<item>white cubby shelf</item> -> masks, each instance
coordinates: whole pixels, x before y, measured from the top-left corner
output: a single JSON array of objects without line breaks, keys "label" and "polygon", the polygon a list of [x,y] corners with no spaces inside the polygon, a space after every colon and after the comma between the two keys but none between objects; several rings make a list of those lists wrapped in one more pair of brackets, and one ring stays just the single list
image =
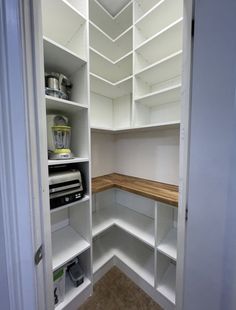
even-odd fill
[{"label": "white cubby shelf", "polygon": [[168,0],[164,0],[160,1],[140,18],[136,21],[135,26],[135,42],[137,46],[141,44],[150,38],[157,33],[161,31],[177,20],[183,16],[183,9],[182,0],[174,0],[176,1]]},{"label": "white cubby shelf", "polygon": [[141,70],[150,65],[163,59],[168,56],[177,52],[182,49],[182,25],[183,19],[181,18],[176,21],[160,31],[142,43],[138,45],[135,49],[135,53],[134,57],[135,67],[137,71]]},{"label": "white cubby shelf", "polygon": [[67,274],[65,282],[65,297],[63,301],[54,308],[57,310],[62,310],[66,307],[80,294],[90,285],[91,285],[91,281],[86,277],[84,277],[84,281],[79,287],[75,287]]},{"label": "white cubby shelf", "polygon": [[162,254],[158,253],[157,258],[157,291],[159,292],[174,304],[175,304],[176,290],[176,267],[174,263],[169,259],[162,255]]},{"label": "white cubby shelf", "polygon": [[42,12],[43,22],[43,32],[46,37],[56,42],[77,55],[83,59],[87,59],[86,42],[86,17],[82,14],[72,5],[68,2],[74,2],[73,0],[69,1],[61,0],[57,0],[51,1],[43,0]]},{"label": "white cubby shelf", "polygon": [[155,244],[154,233],[154,221],[152,218],[148,217],[128,208],[122,206],[122,205],[117,204],[106,208],[102,209],[94,213],[93,218],[93,237],[97,236],[114,225],[125,231],[131,235],[142,241],[148,245],[154,248]]},{"label": "white cubby shelf", "polygon": [[94,253],[93,260],[93,270],[94,274],[113,258],[116,258],[120,260],[138,275],[146,281],[149,285],[154,286],[154,250],[148,246],[144,244],[138,240],[117,227],[114,227],[107,231],[103,234],[94,239],[93,244],[93,249]]},{"label": "white cubby shelf", "polygon": [[89,195],[84,195],[84,197],[80,200],[76,201],[66,205],[63,205],[57,208],[53,209],[50,210],[51,214],[62,210],[65,209],[69,208],[73,206],[78,206],[79,208],[80,204],[82,204],[87,201],[89,201],[90,198]]},{"label": "white cubby shelf", "polygon": [[69,225],[53,232],[52,233],[52,258],[53,270],[56,270],[80,254],[87,250],[90,246],[90,244],[77,232]]},{"label": "white cubby shelf", "polygon": [[166,255],[172,259],[176,261],[177,257],[177,229],[175,228],[171,228],[170,230],[164,238],[160,242],[158,246],[157,247],[158,251]]}]

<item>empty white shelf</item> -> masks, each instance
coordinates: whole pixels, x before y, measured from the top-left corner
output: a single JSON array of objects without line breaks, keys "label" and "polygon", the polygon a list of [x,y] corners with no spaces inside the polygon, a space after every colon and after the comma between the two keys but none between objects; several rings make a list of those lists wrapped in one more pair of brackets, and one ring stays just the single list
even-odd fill
[{"label": "empty white shelf", "polygon": [[55,209],[53,209],[49,212],[54,213],[63,209],[64,209],[77,205],[81,204],[89,200],[89,195],[85,195],[82,199],[71,203],[63,206],[61,206]]},{"label": "empty white shelf", "polygon": [[77,158],[68,159],[60,160],[48,160],[48,164],[49,166],[58,165],[72,164],[75,163],[87,162],[90,160],[87,158],[83,158],[79,157]]},{"label": "empty white shelf", "polygon": [[109,81],[95,74],[91,73],[90,74],[90,81],[91,91],[93,92],[109,98],[113,99],[127,95],[131,93],[132,91],[132,77],[129,77],[122,80],[116,83],[112,83]]},{"label": "empty white shelf", "polygon": [[159,91],[154,92],[135,99],[136,102],[141,103],[145,105],[150,107],[157,106],[157,105],[180,101],[181,95],[181,84],[166,88]]},{"label": "empty white shelf", "polygon": [[90,69],[91,73],[98,75],[112,83],[116,83],[123,79],[127,78],[128,76],[132,75],[132,53],[127,54],[124,58],[115,63],[111,62],[112,61],[100,53],[93,49],[90,49]]},{"label": "empty white shelf", "polygon": [[[142,43],[135,49],[136,53],[136,60],[135,62],[137,70],[140,70],[151,64],[155,63],[172,54],[173,54],[182,49],[182,18],[181,18],[161,31]],[[138,59],[141,58],[141,60]]]},{"label": "empty white shelf", "polygon": [[54,41],[63,46],[84,59],[86,56],[86,50],[84,42],[86,34],[84,28],[86,25],[86,18],[77,10],[66,1],[64,0],[57,0],[51,1],[43,0],[42,10],[43,24],[43,32],[46,37]]},{"label": "empty white shelf", "polygon": [[55,111],[65,113],[74,113],[79,111],[77,110],[85,109],[89,108],[88,107],[78,103],[68,100],[66,100],[46,95],[45,97],[46,101],[46,107],[47,111]]},{"label": "empty white shelf", "polygon": [[90,247],[89,243],[81,236],[70,226],[67,226],[63,228],[56,231],[52,233],[52,252],[53,270],[55,270],[62,266],[72,259],[86,250]]},{"label": "empty white shelf", "polygon": [[114,257],[114,239],[113,241],[111,237],[110,239],[108,235],[106,235],[101,238],[99,238],[93,242],[93,273],[95,273],[101,268],[110,260]]},{"label": "empty white shelf", "polygon": [[101,209],[98,211],[93,213],[93,237],[108,229],[113,225],[115,225],[122,229],[131,235],[137,238],[153,248],[154,246],[154,221],[153,219],[134,211],[126,207],[120,205],[116,205],[108,208]]},{"label": "empty white shelf", "polygon": [[157,290],[169,300],[174,304],[175,304],[175,298],[176,280],[176,267],[173,265],[175,264],[170,263],[168,268],[164,275],[163,276],[158,286],[157,285]]},{"label": "empty white shelf", "polygon": [[65,291],[65,296],[64,301],[57,306],[56,306],[55,310],[60,310],[65,309],[66,306],[77,296],[92,283],[91,282],[87,277],[84,277],[84,281],[79,287],[75,287],[70,279],[68,275],[66,276]]},{"label": "empty white shelf", "polygon": [[127,54],[127,53],[132,52],[132,27],[129,28],[116,39],[114,40],[110,37],[103,31],[97,26],[93,23],[91,21],[89,25],[90,27],[90,47],[91,47],[98,51],[106,57],[110,59],[111,61],[115,62],[122,57]]},{"label": "empty white shelf", "polygon": [[61,72],[65,74],[65,75],[69,77],[75,72],[82,66],[87,62],[84,59],[79,57],[79,56],[72,52],[68,49],[48,38],[44,37],[43,43],[44,49],[44,57],[45,67],[48,72]]},{"label": "empty white shelf", "polygon": [[144,41],[148,38],[153,36],[156,33],[167,27],[174,22],[183,16],[183,11],[182,0],[163,0],[158,2],[155,6],[139,19],[135,24],[136,38],[138,44]]},{"label": "empty white shelf", "polygon": [[169,80],[172,78],[179,76],[181,74],[182,56],[182,51],[178,51],[178,52],[171,55],[149,66],[135,74],[135,77],[140,79],[144,82],[148,84],[150,86]]},{"label": "empty white shelf", "polygon": [[158,251],[159,251],[166,255],[172,259],[176,260],[177,258],[177,230],[176,228],[172,228],[160,243],[157,247]]},{"label": "empty white shelf", "polygon": [[134,17],[136,22],[142,18],[146,15],[149,14],[150,11],[154,9],[152,8],[157,5],[158,1],[159,2],[163,0],[136,0],[134,3],[134,11],[135,15]]}]

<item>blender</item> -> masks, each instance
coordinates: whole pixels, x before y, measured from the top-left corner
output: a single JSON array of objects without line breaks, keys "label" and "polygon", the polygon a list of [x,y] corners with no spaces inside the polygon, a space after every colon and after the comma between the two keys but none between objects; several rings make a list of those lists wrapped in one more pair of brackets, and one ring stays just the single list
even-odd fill
[{"label": "blender", "polygon": [[62,115],[49,114],[48,116],[47,114],[47,128],[48,150],[48,155],[49,159],[58,160],[69,159],[73,158],[73,155],[70,149],[71,128],[68,124],[68,118]]}]

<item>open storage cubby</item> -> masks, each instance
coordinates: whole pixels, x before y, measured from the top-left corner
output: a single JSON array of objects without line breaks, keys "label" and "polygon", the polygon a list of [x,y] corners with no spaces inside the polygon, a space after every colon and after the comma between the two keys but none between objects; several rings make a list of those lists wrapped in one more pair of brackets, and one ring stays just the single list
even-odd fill
[{"label": "open storage cubby", "polygon": [[155,244],[154,227],[154,214],[155,204],[152,200],[130,193],[116,189],[113,189],[95,194],[93,194],[93,237],[95,237],[111,227],[116,226],[125,231],[139,240],[154,248]]},{"label": "open storage cubby", "polygon": [[164,254],[169,257],[173,260],[177,260],[177,217],[178,209],[175,207],[170,206],[159,202],[157,202],[157,247],[158,251]]},{"label": "open storage cubby", "polygon": [[[84,280],[82,284],[81,284],[77,287],[75,287],[68,274],[68,272],[66,272],[65,285],[65,297],[62,303],[58,304],[55,309],[58,310],[62,310],[72,302],[74,302],[75,298],[87,288],[91,283],[92,279],[91,268],[88,268],[88,266],[87,262],[92,260],[91,259],[91,251],[92,250],[88,249],[87,250],[78,256],[77,256],[79,260],[79,263],[84,273]],[[67,265],[65,265],[66,269]]]},{"label": "open storage cubby", "polygon": [[176,263],[172,260],[166,256],[158,252],[157,255],[157,291],[159,292],[174,304],[175,304],[176,284]]},{"label": "open storage cubby", "polygon": [[131,108],[132,100],[131,95],[128,94],[121,97],[112,98],[106,97],[96,93],[91,92],[91,126],[95,128],[111,130],[116,129],[130,127],[131,117]]},{"label": "open storage cubby", "polygon": [[135,0],[134,3],[134,22],[135,22],[139,19],[151,9],[157,4],[163,0],[148,0],[150,1],[144,0]]},{"label": "open storage cubby", "polygon": [[134,58],[135,66],[135,72],[137,72],[179,51],[182,49],[182,18],[181,18],[166,28],[161,31],[157,33],[152,37],[144,42],[144,43],[139,45],[135,50]]},{"label": "open storage cubby", "polygon": [[105,57],[94,49],[90,49],[90,72],[99,76],[113,83],[116,83],[132,75],[132,54],[130,54],[121,59],[116,62],[112,62],[106,57]]},{"label": "open storage cubby", "polygon": [[124,264],[150,285],[154,287],[154,250],[148,246],[138,240],[118,227],[112,227],[104,233],[95,238],[93,242],[93,270],[96,279],[96,272],[97,272],[114,258],[116,258]]},{"label": "open storage cubby", "polygon": [[152,8],[135,23],[135,46],[138,46],[147,40],[151,38],[157,33],[168,27],[173,23],[182,18],[183,14],[183,9],[182,0],[164,0],[156,2],[158,3]]},{"label": "open storage cubby", "polygon": [[46,37],[58,44],[74,53],[79,57],[83,59],[87,59],[87,50],[86,48],[87,44],[86,39],[87,35],[86,18],[78,10],[79,7],[81,7],[81,11],[86,14],[86,2],[81,0],[79,1],[84,4],[80,6],[79,5],[75,0],[64,1],[66,0],[54,0],[52,1],[42,0],[42,8],[43,28],[43,32]]},{"label": "open storage cubby", "polygon": [[132,27],[127,29],[122,35],[115,39],[113,39],[110,37],[103,31],[92,22],[91,21],[89,26],[90,32],[90,47],[96,50],[103,55],[112,61],[115,62],[126,55],[132,51],[133,34]]},{"label": "open storage cubby", "polygon": [[[58,99],[53,97],[47,96],[46,101],[47,114],[55,114],[62,115],[67,117],[69,121],[69,125],[71,126],[71,150],[75,158],[80,158],[84,161],[88,161],[89,155],[89,144],[88,115],[88,109],[84,107],[69,102],[65,103],[64,100]],[[60,164],[60,160],[54,161],[49,161],[49,164],[56,164],[56,163]],[[74,162],[73,158],[72,160],[67,160],[64,162]]]},{"label": "open storage cubby", "polygon": [[[79,203],[67,208],[51,213],[52,237],[52,250],[53,270],[56,270],[67,263],[74,258],[85,251],[90,248],[90,242],[91,238],[90,233],[90,214],[89,201],[83,203]],[[88,264],[89,267],[89,261]]]}]

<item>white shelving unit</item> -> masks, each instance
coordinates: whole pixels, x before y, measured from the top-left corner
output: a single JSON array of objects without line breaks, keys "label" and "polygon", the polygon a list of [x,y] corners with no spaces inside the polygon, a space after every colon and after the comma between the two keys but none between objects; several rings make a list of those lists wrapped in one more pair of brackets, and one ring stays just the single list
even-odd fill
[{"label": "white shelving unit", "polygon": [[85,301],[88,296],[92,293],[92,264],[91,244],[92,240],[91,231],[91,205],[90,174],[90,139],[89,116],[89,65],[88,61],[89,51],[88,33],[89,29],[88,18],[88,0],[54,0],[50,1],[42,0],[43,45],[44,59],[44,68],[46,73],[55,72],[64,74],[72,83],[72,89],[68,100],[58,98],[50,96],[45,96],[45,114],[55,114],[67,116],[71,129],[71,148],[74,158],[66,160],[48,160],[45,169],[56,170],[62,166],[69,169],[76,168],[80,170],[83,178],[83,185],[85,189],[85,194],[81,200],[51,210],[52,267],[54,272],[61,267],[66,267],[69,262],[76,257],[78,257],[82,268],[85,274],[85,278],[83,284],[76,288],[71,281],[67,274],[66,279],[66,289],[64,301],[55,307],[58,309],[70,309],[75,302],[77,307]]},{"label": "white shelving unit", "polygon": [[89,243],[82,237],[70,226],[67,226],[63,228],[56,231],[52,233],[52,245],[53,265],[53,269],[54,271],[64,265],[72,259],[82,253],[90,247]]}]

